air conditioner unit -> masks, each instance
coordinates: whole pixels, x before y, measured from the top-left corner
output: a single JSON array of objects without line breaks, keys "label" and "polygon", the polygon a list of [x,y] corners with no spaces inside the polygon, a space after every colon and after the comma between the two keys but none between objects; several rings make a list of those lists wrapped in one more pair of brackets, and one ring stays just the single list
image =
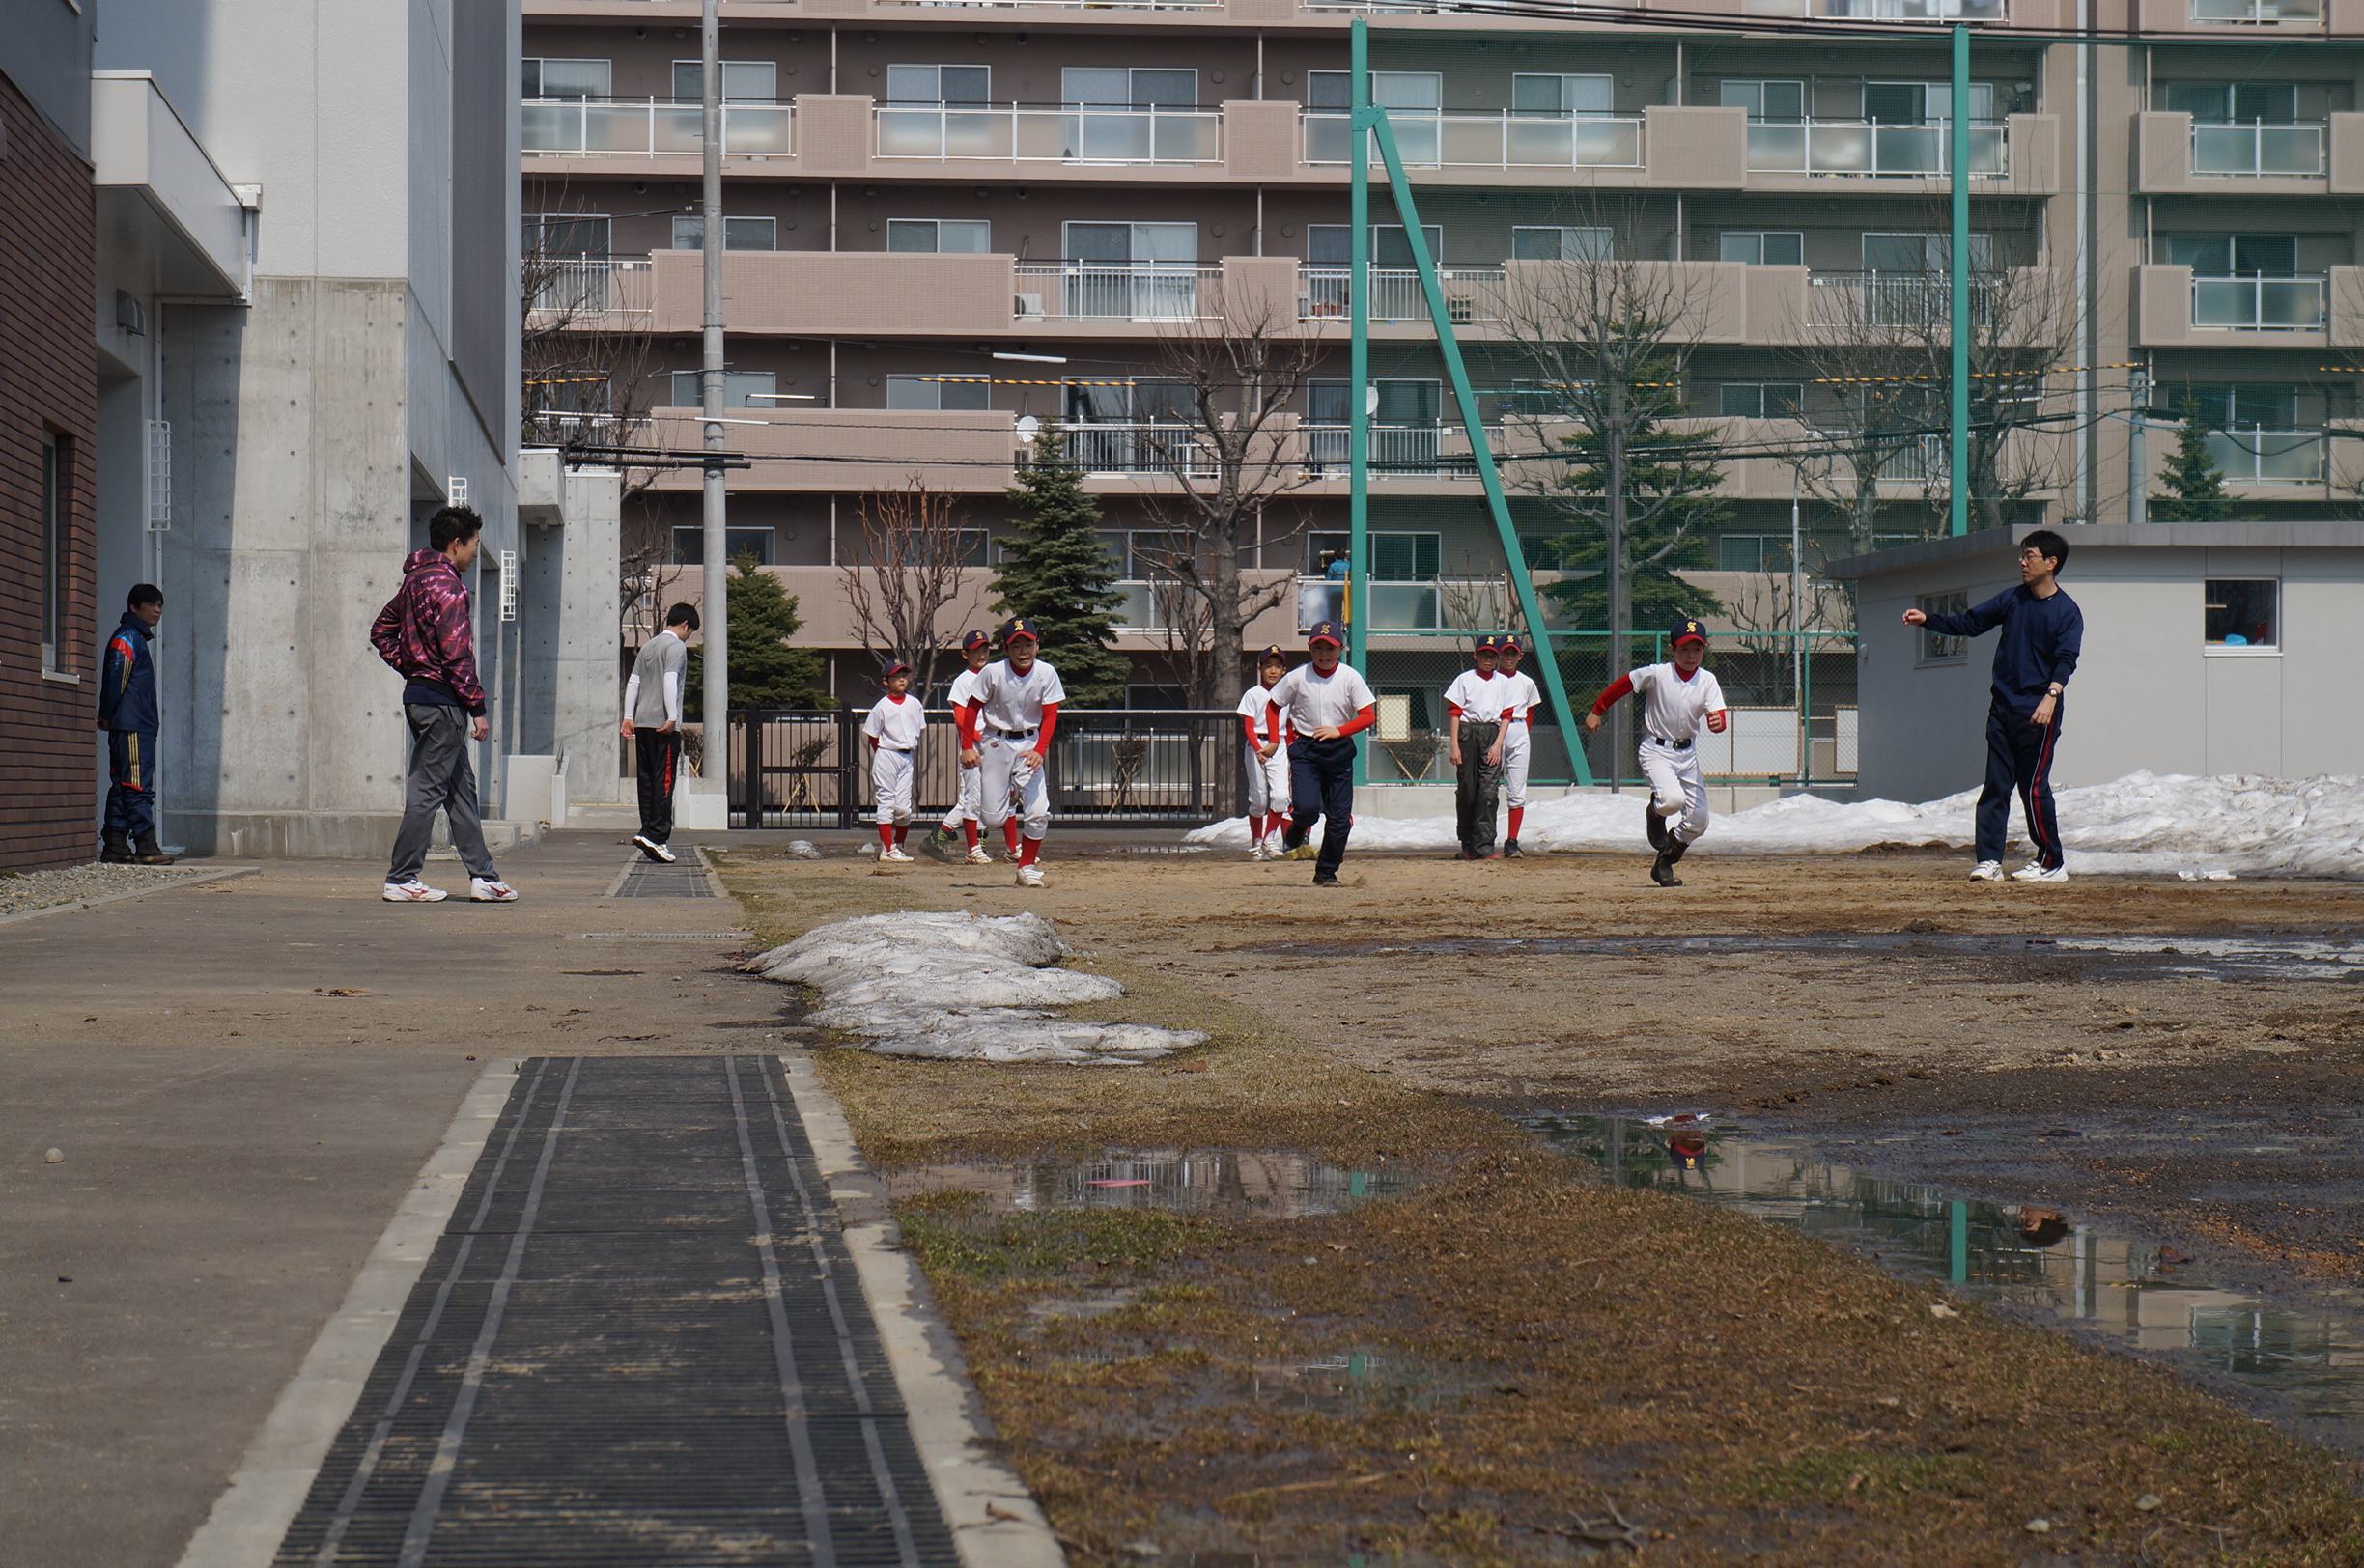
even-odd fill
[{"label": "air conditioner unit", "polygon": [[1020,318],[1040,319],[1044,316],[1043,295],[1038,293],[1019,293],[1014,295],[1015,312]]}]

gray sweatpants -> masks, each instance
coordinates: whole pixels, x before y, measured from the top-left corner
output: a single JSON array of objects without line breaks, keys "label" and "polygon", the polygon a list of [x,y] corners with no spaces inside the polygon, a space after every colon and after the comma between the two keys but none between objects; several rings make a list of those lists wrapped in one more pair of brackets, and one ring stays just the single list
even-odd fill
[{"label": "gray sweatpants", "polygon": [[497,873],[483,837],[476,782],[469,755],[471,718],[464,708],[441,704],[406,704],[405,714],[413,737],[406,776],[404,815],[395,839],[387,882],[401,883],[420,876],[429,850],[435,814],[440,809],[448,816],[452,843],[472,877],[497,881]]}]

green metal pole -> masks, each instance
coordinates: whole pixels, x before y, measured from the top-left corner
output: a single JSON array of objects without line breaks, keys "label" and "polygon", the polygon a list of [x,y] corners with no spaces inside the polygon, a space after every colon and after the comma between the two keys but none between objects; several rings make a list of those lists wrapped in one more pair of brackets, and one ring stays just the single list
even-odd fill
[{"label": "green metal pole", "polygon": [[1969,175],[1970,154],[1970,41],[1968,28],[1958,25],[1952,29],[1950,117],[1951,273],[1949,441],[1950,533],[1958,536],[1968,532],[1968,426],[1970,392],[1970,293],[1969,288],[1970,239]]},{"label": "green metal pole", "polygon": [[[1367,639],[1368,471],[1371,385],[1369,375],[1369,193],[1367,174],[1370,120],[1368,44],[1365,17],[1354,16],[1350,31],[1351,119],[1350,124],[1350,556],[1347,586],[1349,662],[1367,679]],[[1357,787],[1367,782],[1366,747],[1357,747],[1353,775]]]},{"label": "green metal pole", "polygon": [[1575,783],[1588,788],[1593,783],[1557,658],[1516,533],[1434,263],[1427,250],[1412,190],[1405,176],[1386,111],[1376,110],[1370,114],[1398,216],[1404,230],[1482,489],[1533,641],[1547,698],[1564,740]]}]

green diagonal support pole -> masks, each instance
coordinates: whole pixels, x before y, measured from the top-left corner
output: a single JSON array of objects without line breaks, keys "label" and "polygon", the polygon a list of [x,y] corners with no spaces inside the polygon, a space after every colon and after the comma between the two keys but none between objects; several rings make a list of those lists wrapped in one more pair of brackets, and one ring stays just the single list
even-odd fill
[{"label": "green diagonal support pole", "polygon": [[1949,444],[1950,534],[1958,536],[1968,532],[1968,426],[1970,392],[1970,212],[1969,202],[1970,154],[1970,38],[1968,28],[1957,24],[1951,32],[1950,158],[1951,168]]},{"label": "green diagonal support pole", "polygon": [[[1386,111],[1365,104],[1358,108],[1353,137],[1359,160],[1366,134],[1375,135],[1385,164],[1398,218],[1405,233],[1476,466],[1533,641],[1545,692],[1564,740],[1575,783],[1588,788],[1592,784],[1583,741],[1517,535],[1432,257],[1427,251],[1417,210]],[[1359,310],[1355,318],[1358,363],[1364,363],[1366,318]],[[1363,79],[1361,47],[1363,18],[1355,18],[1357,80]],[[1358,448],[1356,462],[1358,477],[1367,455]],[[1360,404],[1362,382],[1359,378],[1353,394]]]},{"label": "green diagonal support pole", "polygon": [[[1371,382],[1369,376],[1369,191],[1367,174],[1369,138],[1365,126],[1370,113],[1367,31],[1364,17],[1357,15],[1350,28],[1350,545],[1347,581],[1348,662],[1368,680],[1367,640],[1368,469]],[[1368,783],[1367,747],[1356,747],[1353,778],[1357,787]]]}]

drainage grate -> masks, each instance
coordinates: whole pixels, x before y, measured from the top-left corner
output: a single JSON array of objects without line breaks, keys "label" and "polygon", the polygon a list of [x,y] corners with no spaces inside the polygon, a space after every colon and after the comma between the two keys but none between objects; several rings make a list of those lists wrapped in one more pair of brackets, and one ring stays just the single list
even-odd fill
[{"label": "drainage grate", "polygon": [[571,939],[692,940],[720,941],[745,941],[749,934],[743,931],[704,932],[593,932],[571,934]]},{"label": "drainage grate", "polygon": [[630,864],[619,879],[610,896],[633,898],[711,898],[715,895],[704,867],[692,858],[669,864],[640,858]]},{"label": "drainage grate", "polygon": [[276,1556],[277,1566],[499,1564],[507,1568],[723,1562],[801,1568],[956,1568],[957,1554],[906,1425],[902,1405],[814,1157],[774,1057],[530,1059],[408,1305]]}]

